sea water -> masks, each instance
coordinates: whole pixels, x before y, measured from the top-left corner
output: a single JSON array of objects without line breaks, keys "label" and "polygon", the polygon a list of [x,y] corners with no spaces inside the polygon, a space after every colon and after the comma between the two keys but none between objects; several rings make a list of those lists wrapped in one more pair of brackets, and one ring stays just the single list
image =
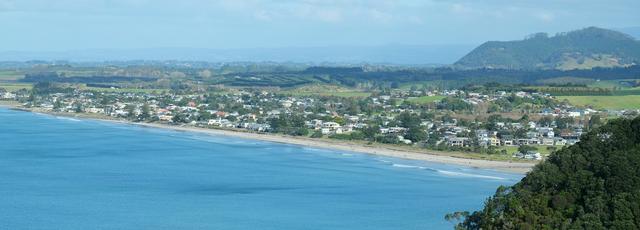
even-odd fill
[{"label": "sea water", "polygon": [[499,185],[512,185],[523,176],[458,166],[423,162],[229,137],[168,130],[90,120],[83,120],[10,110],[0,108],[0,229],[207,229],[441,229],[451,229],[453,225],[442,218],[445,214],[456,211],[478,210]]}]

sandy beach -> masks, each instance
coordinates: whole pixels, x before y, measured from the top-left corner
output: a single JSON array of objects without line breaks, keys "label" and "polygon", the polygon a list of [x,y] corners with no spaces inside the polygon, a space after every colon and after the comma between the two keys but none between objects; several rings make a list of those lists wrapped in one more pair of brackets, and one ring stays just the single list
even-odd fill
[{"label": "sandy beach", "polygon": [[212,135],[221,135],[249,139],[305,146],[306,147],[320,148],[355,152],[407,159],[431,162],[457,165],[515,173],[523,174],[530,171],[537,162],[518,162],[496,161],[477,159],[469,159],[449,155],[445,152],[435,152],[427,150],[415,151],[400,149],[393,149],[390,147],[375,145],[368,145],[360,143],[351,143],[327,139],[319,139],[303,137],[298,137],[274,134],[245,132],[229,130],[212,129],[189,126],[183,126],[155,123],[137,123],[124,120],[114,119],[110,119],[82,114],[58,113],[49,113],[35,109],[29,109],[21,108],[14,104],[0,103],[4,107],[46,114],[86,119],[91,119],[152,128],[170,129],[178,131],[202,133]]}]

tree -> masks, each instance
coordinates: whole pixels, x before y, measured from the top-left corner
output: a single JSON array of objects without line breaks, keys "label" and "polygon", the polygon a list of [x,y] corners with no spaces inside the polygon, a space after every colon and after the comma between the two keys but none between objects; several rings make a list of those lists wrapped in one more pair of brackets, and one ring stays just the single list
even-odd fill
[{"label": "tree", "polygon": [[522,128],[518,129],[514,132],[514,137],[519,138],[525,138],[527,133],[527,130]]},{"label": "tree", "polygon": [[203,109],[201,111],[200,109],[198,120],[203,121],[207,121],[213,118],[213,115],[209,112]]},{"label": "tree", "polygon": [[80,102],[74,104],[74,109],[76,113],[81,113],[85,110],[84,109],[82,105],[82,103],[78,103]]},{"label": "tree", "polygon": [[55,100],[54,105],[54,109],[58,110],[63,108],[64,106],[63,102],[62,104],[62,100],[63,99],[59,98]]},{"label": "tree", "polygon": [[560,129],[565,129],[570,127],[574,123],[574,119],[570,117],[557,117],[555,120],[557,128]]},{"label": "tree", "polygon": [[129,117],[133,117],[135,112],[136,106],[132,104],[127,104],[124,109],[127,113],[128,118]]},{"label": "tree", "polygon": [[380,127],[377,125],[370,125],[366,127],[365,127],[362,132],[363,132],[365,138],[369,140],[374,140],[376,135],[379,133]]},{"label": "tree", "polygon": [[526,153],[530,151],[536,151],[538,150],[537,147],[535,147],[527,145],[522,145],[518,147],[518,151],[522,153]]},{"label": "tree", "polygon": [[184,123],[188,122],[188,119],[186,115],[181,113],[180,113],[173,115],[172,122],[175,123]]},{"label": "tree", "polygon": [[421,124],[421,120],[419,116],[417,114],[413,114],[408,112],[404,112],[402,113],[396,117],[396,121],[397,120],[401,123],[403,127],[408,128],[417,127]]},{"label": "tree", "polygon": [[596,128],[601,125],[601,117],[598,115],[594,115],[590,117],[589,122],[589,128],[591,129]]},{"label": "tree", "polygon": [[416,142],[418,142],[423,141],[427,139],[427,134],[423,129],[418,126],[414,126],[416,127],[409,128],[408,132],[406,133],[405,138],[410,140],[415,143]]},{"label": "tree", "polygon": [[545,127],[550,127],[553,121],[552,117],[548,116],[547,116],[540,118],[540,120],[538,122],[540,126]]},{"label": "tree", "polygon": [[151,117],[151,113],[149,105],[146,103],[142,106],[142,110],[140,115],[140,119],[143,120],[147,120]]},{"label": "tree", "polygon": [[322,138],[323,136],[322,132],[319,130],[315,130],[317,131],[314,131],[312,135],[309,137],[314,138]]},{"label": "tree", "polygon": [[355,132],[351,132],[350,135],[352,140],[361,140],[365,139],[365,137],[363,133],[359,131],[353,131]]},{"label": "tree", "polygon": [[[463,222],[456,226],[461,229],[640,229],[640,137],[640,117],[631,120],[622,118],[610,121],[606,124],[592,130],[582,136],[580,142],[567,148],[563,148],[551,154],[547,160],[539,164],[518,183],[512,186],[502,186],[486,201],[483,209],[466,216]],[[452,219],[456,214],[450,214],[445,219]]]}]

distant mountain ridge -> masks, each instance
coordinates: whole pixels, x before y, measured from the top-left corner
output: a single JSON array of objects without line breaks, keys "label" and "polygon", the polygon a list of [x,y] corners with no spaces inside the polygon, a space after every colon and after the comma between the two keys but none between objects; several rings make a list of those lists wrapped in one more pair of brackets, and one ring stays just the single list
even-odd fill
[{"label": "distant mountain ridge", "polygon": [[515,41],[489,41],[476,48],[453,65],[462,68],[488,68],[511,69],[590,69],[596,67],[622,67],[640,64],[640,41],[629,35],[620,32],[594,27],[558,34],[551,37],[544,33],[538,33],[531,35],[523,40]]},{"label": "distant mountain ridge", "polygon": [[169,60],[188,61],[223,62],[281,62],[314,63],[320,64],[325,63],[354,64],[368,63],[375,64],[422,65],[438,64],[443,65],[452,63],[471,50],[476,46],[469,44],[443,44],[439,45],[390,45],[368,46],[342,46],[308,47],[255,48],[232,48],[226,49],[204,48],[151,48],[129,49],[99,49],[46,52],[34,51],[30,52],[16,51],[0,51],[0,61],[25,61],[38,60],[51,61],[62,60],[74,62],[125,61],[136,60],[161,61]]}]

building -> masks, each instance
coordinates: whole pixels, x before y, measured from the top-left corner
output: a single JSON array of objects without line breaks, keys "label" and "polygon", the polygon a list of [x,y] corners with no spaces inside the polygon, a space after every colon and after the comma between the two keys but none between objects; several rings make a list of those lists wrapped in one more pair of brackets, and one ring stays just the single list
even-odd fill
[{"label": "building", "polygon": [[456,147],[462,147],[467,146],[471,143],[470,142],[469,138],[463,137],[450,137],[452,138],[448,138],[447,143],[449,146]]}]

